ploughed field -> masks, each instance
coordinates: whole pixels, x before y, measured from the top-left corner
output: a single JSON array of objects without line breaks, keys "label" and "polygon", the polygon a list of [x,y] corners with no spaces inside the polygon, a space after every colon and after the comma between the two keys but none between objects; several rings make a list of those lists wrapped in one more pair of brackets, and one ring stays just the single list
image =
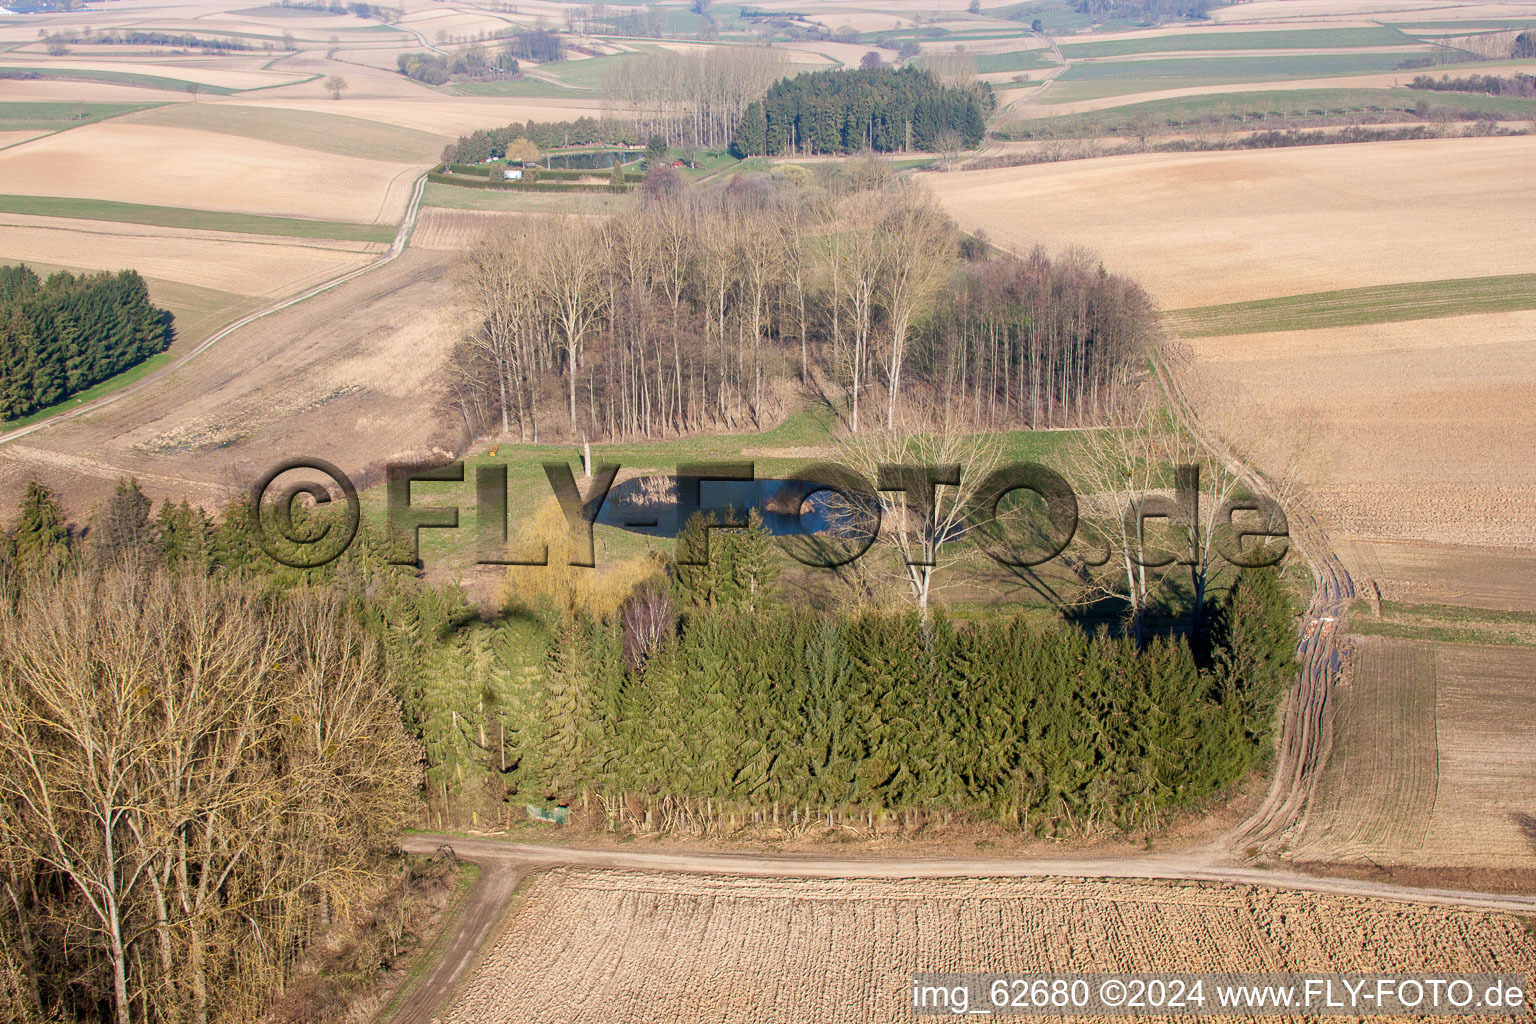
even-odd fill
[{"label": "ploughed field", "polygon": [[511,917],[443,1018],[445,1024],[588,1021],[880,1022],[910,1019],[911,975],[919,972],[1322,971],[1527,971],[1536,953],[1536,938],[1514,916],[1264,888],[1187,882],[982,879],[904,881],[767,879],[562,869],[531,878]]}]

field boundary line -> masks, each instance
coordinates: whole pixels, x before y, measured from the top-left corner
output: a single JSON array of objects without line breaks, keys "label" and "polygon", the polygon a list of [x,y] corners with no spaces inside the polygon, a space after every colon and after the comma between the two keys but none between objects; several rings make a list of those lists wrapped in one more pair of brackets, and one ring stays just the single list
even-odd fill
[{"label": "field boundary line", "polygon": [[1252,886],[1526,914],[1536,911],[1536,896],[1400,886],[1385,883],[1252,868],[1193,863],[1176,855],[1107,859],[864,859],[694,851],[656,852],[539,845],[463,835],[415,833],[402,836],[398,844],[407,853],[431,852],[443,844],[451,845],[459,858],[483,863],[520,863],[530,872],[551,866],[748,877],[910,879],[972,878],[1079,878],[1099,880],[1178,880]]},{"label": "field boundary line", "polygon": [[459,859],[478,865],[480,873],[459,906],[457,916],[445,922],[431,949],[432,960],[419,974],[407,982],[373,1020],[378,1024],[433,1024],[450,1005],[507,928],[520,903],[524,882],[541,867],[514,860],[489,860],[465,857]]},{"label": "field boundary line", "polygon": [[[1328,543],[1327,537],[1314,517],[1298,506],[1287,517],[1291,525],[1290,538],[1312,570],[1316,586],[1303,622],[1330,624],[1331,628],[1303,626],[1298,651],[1300,663],[1297,683],[1289,692],[1281,710],[1281,728],[1269,790],[1258,808],[1226,837],[1230,846],[1246,859],[1248,847],[1267,854],[1283,853],[1285,840],[1311,800],[1332,747],[1332,691],[1348,654],[1338,646],[1349,606],[1356,595],[1355,583]],[[1223,443],[1202,431],[1195,409],[1180,388],[1162,351],[1154,351],[1150,361],[1161,387],[1176,413],[1200,444],[1236,469],[1244,483],[1271,495],[1275,491],[1261,472],[1245,463]]]},{"label": "field boundary line", "polygon": [[220,328],[175,362],[96,400],[0,435],[0,445],[11,443],[55,423],[63,422],[107,406],[150,385],[179,370],[229,335],[265,317],[289,308],[390,263],[403,254],[415,226],[427,176],[422,172],[414,184],[404,218],[389,248],[378,259],[329,279],[289,297],[279,300],[242,317]]}]

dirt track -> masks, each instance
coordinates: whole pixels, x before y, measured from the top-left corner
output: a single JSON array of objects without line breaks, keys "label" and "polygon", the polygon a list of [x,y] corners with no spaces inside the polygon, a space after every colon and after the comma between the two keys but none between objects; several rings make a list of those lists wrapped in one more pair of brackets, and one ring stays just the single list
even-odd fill
[{"label": "dirt track", "polygon": [[[1316,877],[1220,865],[1218,848],[1179,854],[1111,860],[923,859],[911,860],[776,856],[683,851],[649,852],[553,847],[449,836],[408,835],[400,843],[409,852],[431,853],[446,843],[459,856],[480,865],[482,871],[443,956],[406,995],[386,1024],[423,1024],[446,1014],[453,1000],[484,955],[495,945],[491,930],[506,913],[511,890],[528,873],[559,867],[738,878],[902,880],[954,879],[1062,878],[1081,881],[1146,879],[1199,881],[1434,906],[1529,914],[1536,910],[1536,898],[1395,887],[1371,882]],[[1092,898],[1092,889],[1085,884],[1084,899]]]},{"label": "dirt track", "polygon": [[150,497],[188,499],[212,511],[281,458],[318,455],[350,472],[457,438],[438,413],[432,378],[452,342],[450,253],[403,248],[415,218],[416,202],[389,253],[375,263],[244,318],[217,333],[168,368],[74,410],[0,436],[0,509],[12,509],[25,483],[34,478],[58,490],[70,514],[80,520],[122,475],[135,475]]},{"label": "dirt track", "polygon": [[[514,890],[527,872],[527,867],[511,860],[491,857],[468,857],[479,865],[481,871],[465,901],[462,912],[453,925],[454,931],[442,953],[413,983],[405,999],[399,1003],[395,1012],[381,1019],[380,1024],[428,1024],[435,1019],[436,1011],[445,1006],[447,999],[468,976],[468,969],[492,940],[492,931],[504,915]],[[423,838],[423,852],[435,852],[440,844],[428,844]]]},{"label": "dirt track", "polygon": [[[469,896],[462,918],[441,961],[420,984],[408,992],[391,1024],[429,1020],[446,1010],[472,962],[484,952],[489,927],[505,912],[507,880],[536,870],[567,866],[754,877],[903,879],[936,878],[1080,877],[1086,879],[1174,879],[1210,881],[1427,904],[1526,913],[1536,911],[1536,897],[1407,888],[1362,881],[1316,877],[1234,865],[1233,860],[1278,853],[1304,809],[1327,755],[1331,690],[1342,667],[1337,637],[1356,586],[1313,517],[1299,511],[1292,516],[1292,537],[1313,570],[1317,585],[1298,653],[1302,665],[1299,682],[1285,704],[1277,762],[1268,794],[1257,810],[1233,832],[1204,847],[1170,854],[1120,859],[913,859],[796,857],[694,852],[653,853],[541,846],[445,836],[411,835],[400,842],[406,852],[430,852],[445,843],[485,872]],[[1198,435],[1204,432],[1172,375],[1159,362],[1159,377],[1170,401]],[[1219,456],[1231,458],[1217,438],[1205,438]],[[1248,470],[1251,484],[1263,488],[1262,478]]]}]

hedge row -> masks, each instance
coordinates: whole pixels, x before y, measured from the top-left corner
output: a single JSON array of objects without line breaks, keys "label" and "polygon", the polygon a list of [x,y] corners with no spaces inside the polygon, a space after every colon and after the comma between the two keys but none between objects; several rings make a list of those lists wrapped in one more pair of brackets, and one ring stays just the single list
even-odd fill
[{"label": "hedge row", "polygon": [[428,172],[428,182],[468,188],[568,192],[597,192],[622,193],[629,190],[629,185],[566,183],[557,182],[495,181],[488,178],[484,181],[468,180],[464,177],[437,172]]},{"label": "hedge row", "polygon": [[[593,169],[587,170],[530,168],[529,171],[536,170],[536,178],[563,181],[577,181],[585,177],[609,177],[612,169]],[[493,170],[501,172],[503,165],[478,165],[448,164],[448,173],[486,177],[490,177]],[[644,178],[642,173],[625,171],[626,181],[637,182]]]}]

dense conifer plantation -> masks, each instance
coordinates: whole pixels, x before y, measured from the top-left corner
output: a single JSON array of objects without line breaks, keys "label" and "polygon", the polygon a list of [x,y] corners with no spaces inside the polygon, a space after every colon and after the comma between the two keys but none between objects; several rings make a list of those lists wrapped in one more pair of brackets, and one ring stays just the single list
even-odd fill
[{"label": "dense conifer plantation", "polygon": [[144,280],[134,271],[76,276],[62,270],[42,280],[26,265],[0,267],[0,419],[13,419],[43,409],[116,374],[167,348],[172,340],[171,313],[151,305]]},{"label": "dense conifer plantation", "polygon": [[65,526],[68,518],[41,486],[30,491],[0,561],[51,572],[95,548],[95,560],[149,559],[177,573],[245,580],[276,594],[318,585],[341,591],[378,641],[406,731],[424,752],[425,821],[435,825],[521,819],[526,805],[562,805],[600,825],[698,831],[832,819],[898,826],[948,820],[990,822],[1043,835],[1155,829],[1179,812],[1198,809],[1241,781],[1269,750],[1277,701],[1294,675],[1294,609],[1274,570],[1248,570],[1211,606],[1197,654],[1182,635],[1158,637],[1139,647],[1130,637],[1087,633],[1073,624],[1039,625],[1004,613],[966,623],[877,610],[814,611],[779,589],[775,545],[762,528],[711,533],[709,564],[693,568],[641,558],[652,574],[600,607],[554,603],[546,593],[521,603],[514,588],[506,614],[485,620],[454,587],[428,588],[409,566],[390,565],[391,538],[366,532],[340,560],[316,571],[279,569],[255,548],[249,509],[236,504],[216,523],[182,504],[152,509],[128,481],[97,513],[83,547]]},{"label": "dense conifer plantation", "polygon": [[909,65],[898,69],[874,68],[823,71],[785,79],[770,88],[762,101],[747,106],[732,148],[741,156],[761,155],[851,153],[866,149],[884,152],[912,150],[938,151],[943,131],[957,132],[966,149],[981,143],[987,117],[996,101],[986,83],[970,88],[948,88],[925,69]]}]

